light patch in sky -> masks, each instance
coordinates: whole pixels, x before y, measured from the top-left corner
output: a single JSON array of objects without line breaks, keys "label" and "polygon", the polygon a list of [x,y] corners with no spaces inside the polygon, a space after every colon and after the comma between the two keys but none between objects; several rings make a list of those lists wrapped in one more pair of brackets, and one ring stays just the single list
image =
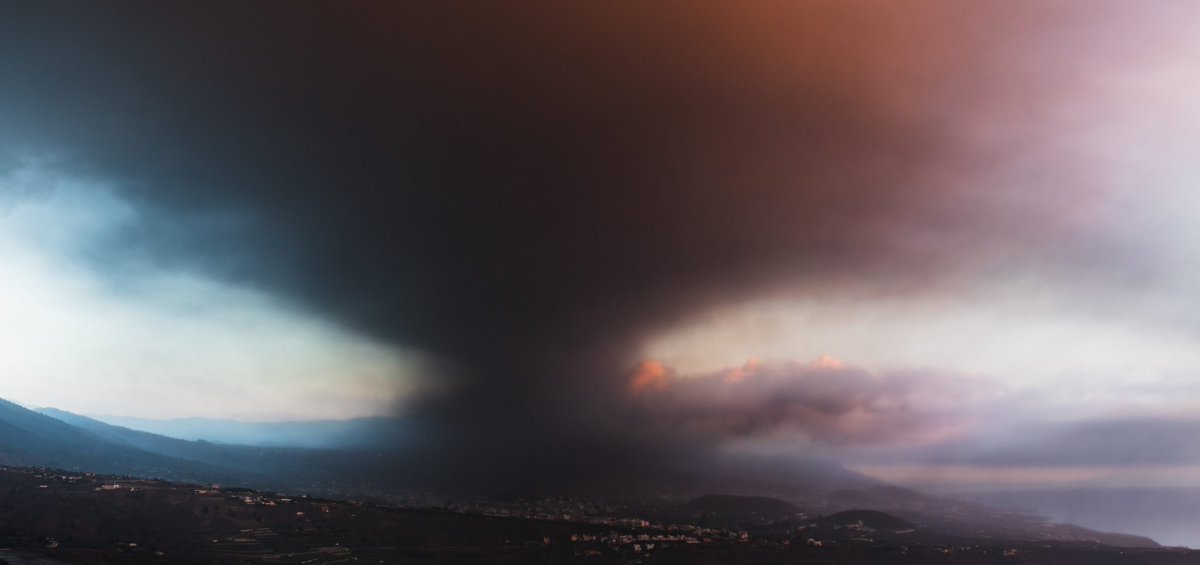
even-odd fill
[{"label": "light patch in sky", "polygon": [[688,374],[741,364],[749,356],[771,359],[805,359],[828,354],[874,370],[905,368],[931,368],[1002,381],[1015,388],[1087,384],[1092,391],[1157,380],[1166,375],[1200,368],[1200,355],[1189,332],[1169,326],[1155,326],[1094,314],[1082,315],[1033,290],[1018,287],[982,289],[953,298],[926,296],[769,300],[720,309],[648,342],[644,354]]},{"label": "light patch in sky", "polygon": [[[881,277],[871,280],[817,281],[701,314],[650,339],[641,353],[689,375],[741,364],[746,358],[809,359],[826,353],[872,370],[930,368],[1001,381],[1013,387],[1045,389],[1069,404],[1085,394],[1095,406],[1140,386],[1139,403],[1153,403],[1155,382],[1200,376],[1200,304],[1194,298],[1200,278],[1200,193],[1194,187],[1200,171],[1192,150],[1200,141],[1200,113],[1186,94],[1200,84],[1193,59],[1200,50],[1192,19],[1167,18],[1162,40],[1121,50],[1109,46],[1071,66],[1070,96],[1040,104],[1046,120],[1001,120],[987,114],[966,137],[988,149],[986,165],[937,180],[994,199],[958,210],[961,225],[933,230],[928,222],[897,228],[893,237],[922,253],[948,257],[946,271],[918,288]],[[1005,228],[959,248],[952,244],[1000,218]],[[1197,400],[1195,393],[1181,397],[1163,389],[1157,398],[1177,406]],[[1021,149],[992,147],[992,139],[1021,139]],[[997,209],[1029,211],[1025,216],[995,215]]]},{"label": "light patch in sky", "polygon": [[119,228],[139,221],[140,211],[105,185],[56,173],[50,165],[28,162],[0,178],[0,397],[33,406],[52,406],[80,413],[124,415],[154,418],[200,417],[260,420],[329,419],[391,414],[414,388],[417,376],[429,362],[412,352],[400,352],[300,311],[256,289],[239,287],[192,272],[167,271],[139,265],[138,278],[115,286],[104,269],[120,266],[121,254],[94,244]]}]

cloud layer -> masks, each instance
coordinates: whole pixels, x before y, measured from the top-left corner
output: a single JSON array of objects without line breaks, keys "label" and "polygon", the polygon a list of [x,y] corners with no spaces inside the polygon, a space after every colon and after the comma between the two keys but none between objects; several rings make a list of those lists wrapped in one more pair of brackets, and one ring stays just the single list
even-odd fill
[{"label": "cloud layer", "polygon": [[[654,362],[643,362],[631,378],[631,392],[647,423],[659,433],[698,438],[717,444],[748,440],[752,441],[775,440],[781,449],[793,450],[799,447],[883,444],[910,447],[967,433],[978,397],[986,394],[978,383],[966,383],[957,375],[936,375],[916,372],[872,373],[824,355],[812,362],[779,362],[765,363],[753,360],[742,366],[709,374],[677,376]],[[647,374],[659,375],[652,381],[647,380]],[[638,386],[650,381],[655,386]]]},{"label": "cloud layer", "polygon": [[79,412],[101,414],[135,411],[143,416],[162,418],[200,416],[260,420],[362,417],[393,409],[399,398],[413,393],[425,363],[420,357],[339,328],[254,289],[239,287],[195,272],[164,270],[155,265],[109,258],[111,268],[137,273],[115,281],[87,267],[87,260],[112,234],[139,222],[139,212],[106,187],[55,172],[51,164],[30,162],[0,177],[0,318],[0,371],[4,398],[36,405],[68,406]]}]

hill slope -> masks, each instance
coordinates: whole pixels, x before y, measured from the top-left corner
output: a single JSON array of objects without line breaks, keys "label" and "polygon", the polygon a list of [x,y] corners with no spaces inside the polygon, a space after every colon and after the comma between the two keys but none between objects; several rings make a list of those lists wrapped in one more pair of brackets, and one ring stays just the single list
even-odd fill
[{"label": "hill slope", "polygon": [[201,482],[215,482],[233,480],[238,474],[226,468],[201,462],[183,460],[116,443],[60,420],[29,410],[9,401],[0,399],[0,464],[23,466],[36,466],[94,472],[159,477],[182,481]]},{"label": "hill slope", "polygon": [[378,463],[395,463],[387,457],[395,455],[353,450],[343,450],[232,445],[178,439],[108,424],[91,418],[52,408],[42,408],[40,413],[87,432],[109,443],[189,463],[218,466],[235,475],[238,483],[259,488],[269,488],[283,490],[321,490],[321,486],[336,483],[348,483],[361,485],[387,482],[386,472],[391,466]]},{"label": "hill slope", "polygon": [[[0,464],[57,468],[104,473],[165,478],[182,482],[218,482],[258,488],[317,491],[324,484],[335,484],[340,488],[326,492],[341,494],[380,487],[382,493],[406,484],[397,474],[405,467],[402,453],[250,447],[181,440],[115,426],[59,410],[47,409],[44,415],[0,399]],[[1156,547],[1149,538],[1104,533],[999,511],[985,506],[944,500],[870,480],[828,464],[814,471],[807,467],[792,467],[787,474],[725,473],[725,484],[744,483],[744,491],[793,492],[788,500],[759,496],[704,495],[682,506],[680,516],[694,518],[705,513],[709,522],[736,525],[769,523],[793,517],[802,509],[810,515],[851,510],[835,517],[885,530],[917,528],[960,536],[983,536],[999,539],[1087,542],[1121,546]],[[830,487],[852,485],[860,488],[838,489]]]},{"label": "hill slope", "polygon": [[685,509],[691,512],[755,515],[763,519],[774,519],[791,516],[802,511],[799,507],[787,501],[768,497],[756,496],[743,496],[711,494],[698,497],[690,501],[685,505]]},{"label": "hill slope", "polygon": [[116,426],[184,440],[200,440],[218,443],[264,447],[334,448],[367,448],[383,444],[396,444],[404,439],[405,423],[399,419],[378,417],[332,420],[289,422],[253,422],[200,418],[166,419],[161,420],[118,416],[90,416],[92,420]]}]

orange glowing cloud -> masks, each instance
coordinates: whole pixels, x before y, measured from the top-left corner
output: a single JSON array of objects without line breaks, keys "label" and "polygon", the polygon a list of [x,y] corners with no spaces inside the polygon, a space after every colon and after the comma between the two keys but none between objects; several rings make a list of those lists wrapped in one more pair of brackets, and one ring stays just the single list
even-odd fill
[{"label": "orange glowing cloud", "polygon": [[845,363],[838,359],[823,353],[820,357],[810,363],[810,366],[817,369],[841,369],[845,368]]},{"label": "orange glowing cloud", "polygon": [[633,393],[637,394],[649,390],[666,390],[668,387],[668,377],[667,370],[659,361],[647,360],[639,364],[634,371],[629,381],[629,390]]},{"label": "orange glowing cloud", "polygon": [[725,377],[725,382],[730,383],[735,383],[740,382],[752,375],[755,369],[760,366],[760,361],[755,358],[751,358],[741,367],[730,370]]},{"label": "orange glowing cloud", "polygon": [[811,361],[760,361],[752,358],[741,366],[705,373],[679,373],[657,361],[645,361],[636,366],[627,384],[630,394],[638,397],[631,404],[658,428],[680,430],[690,438],[705,441],[781,441],[794,446],[798,441],[833,446],[899,445],[918,446],[953,440],[970,432],[974,423],[968,406],[977,400],[978,384],[949,373],[898,371],[876,373],[825,355]]}]

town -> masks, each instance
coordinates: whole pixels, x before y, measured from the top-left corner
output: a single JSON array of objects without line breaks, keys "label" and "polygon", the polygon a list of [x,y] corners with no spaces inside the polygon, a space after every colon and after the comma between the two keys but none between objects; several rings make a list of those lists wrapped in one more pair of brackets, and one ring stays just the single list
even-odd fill
[{"label": "town", "polygon": [[103,475],[38,468],[0,467],[0,558],[9,563],[295,563],[300,564],[482,562],[505,563],[800,563],[811,562],[866,563],[877,562],[920,563],[935,556],[945,562],[974,562],[982,557],[1012,559],[1014,563],[1093,563],[1115,556],[1147,563],[1181,563],[1196,556],[1188,549],[1116,548],[1095,544],[979,539],[939,535],[878,511],[854,511],[816,518],[801,511],[783,519],[748,521],[742,529],[648,520],[619,514],[621,506],[567,498],[504,497],[486,502],[455,502],[439,496],[413,497],[413,501],[438,502],[439,507],[400,507],[371,501],[322,499],[305,494],[273,493],[215,484],[197,485],[126,476]]}]

